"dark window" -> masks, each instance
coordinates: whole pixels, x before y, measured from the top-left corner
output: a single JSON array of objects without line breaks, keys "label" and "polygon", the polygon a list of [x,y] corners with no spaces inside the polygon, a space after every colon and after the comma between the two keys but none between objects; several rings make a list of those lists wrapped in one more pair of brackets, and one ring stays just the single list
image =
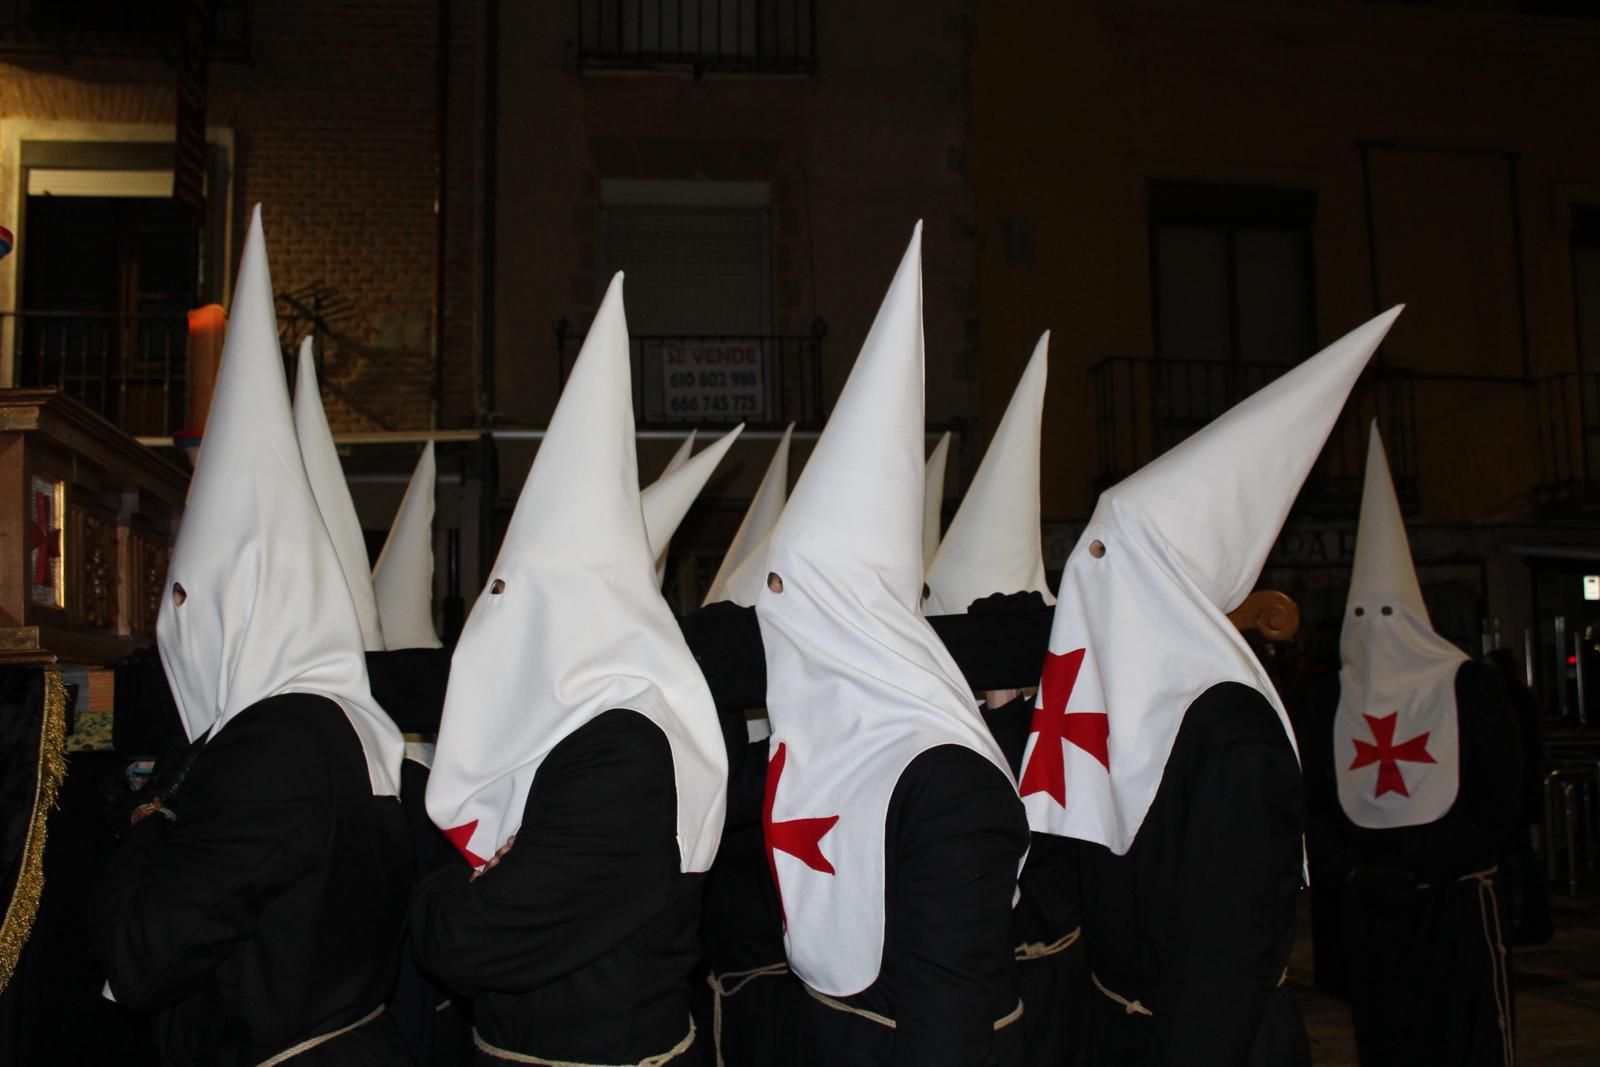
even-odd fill
[{"label": "dark window", "polygon": [[1574,297],[1576,316],[1576,327],[1580,369],[1588,373],[1600,373],[1600,206],[1574,206],[1572,242]]},{"label": "dark window", "polygon": [[211,55],[215,58],[241,58],[247,53],[251,0],[0,0],[0,50],[44,49],[65,54],[103,52],[138,54],[177,55],[188,5],[198,3],[208,9],[212,28]]},{"label": "dark window", "polygon": [[1517,7],[1522,14],[1555,16],[1577,18],[1600,18],[1600,5],[1594,0],[1518,0]]}]

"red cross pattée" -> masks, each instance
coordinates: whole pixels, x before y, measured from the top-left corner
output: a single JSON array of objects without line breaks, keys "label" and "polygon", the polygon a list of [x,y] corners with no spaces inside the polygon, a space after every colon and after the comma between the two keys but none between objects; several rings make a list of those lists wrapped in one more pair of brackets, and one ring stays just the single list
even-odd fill
[{"label": "red cross patt\u00e9e", "polygon": [[1348,769],[1355,770],[1377,762],[1378,770],[1375,799],[1393,791],[1407,797],[1410,795],[1397,762],[1402,761],[1432,764],[1436,760],[1425,750],[1429,732],[1424,732],[1397,745],[1393,741],[1399,712],[1393,712],[1386,716],[1363,715],[1373,734],[1375,744],[1353,738],[1357,756]]},{"label": "red cross patt\u00e9e", "polygon": [[52,582],[51,561],[60,556],[59,530],[52,526],[52,501],[46,493],[34,492],[33,497],[33,517],[31,525],[31,547],[35,552],[33,582],[39,585],[48,585]]},{"label": "red cross patt\u00e9e", "polygon": [[763,812],[764,838],[770,875],[782,909],[782,892],[775,865],[775,852],[781,851],[799,859],[812,869],[830,875],[835,874],[835,868],[822,852],[820,842],[839,820],[839,816],[773,821],[773,809],[777,789],[786,761],[786,743],[779,743],[769,762],[766,779]]},{"label": "red cross patt\u00e9e", "polygon": [[475,819],[467,823],[457,827],[441,830],[442,834],[456,847],[474,868],[481,866],[488,861],[478,856],[468,848],[468,844],[480,821]]},{"label": "red cross patt\u00e9e", "polygon": [[1066,786],[1064,742],[1069,742],[1093,756],[1109,771],[1109,718],[1105,711],[1066,712],[1066,706],[1076,685],[1086,650],[1081,648],[1064,654],[1047,653],[1040,688],[1039,704],[1034,711],[1030,730],[1038,736],[1019,784],[1019,794],[1024,797],[1043,791],[1064,808]]}]

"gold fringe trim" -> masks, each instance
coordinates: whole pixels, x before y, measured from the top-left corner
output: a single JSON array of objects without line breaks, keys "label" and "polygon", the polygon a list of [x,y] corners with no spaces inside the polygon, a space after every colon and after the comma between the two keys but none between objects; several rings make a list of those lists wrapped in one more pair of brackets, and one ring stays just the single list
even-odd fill
[{"label": "gold fringe trim", "polygon": [[32,928],[44,885],[43,863],[47,817],[56,800],[59,788],[66,775],[65,740],[65,717],[66,691],[57,668],[47,668],[44,672],[44,705],[36,772],[35,795],[28,834],[24,845],[17,882],[0,928],[0,991],[8,984]]}]

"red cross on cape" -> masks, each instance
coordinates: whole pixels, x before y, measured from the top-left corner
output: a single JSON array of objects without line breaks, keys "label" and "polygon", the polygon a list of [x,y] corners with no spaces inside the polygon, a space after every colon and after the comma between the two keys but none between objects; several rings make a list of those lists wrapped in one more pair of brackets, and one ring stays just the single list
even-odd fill
[{"label": "red cross on cape", "polygon": [[1357,754],[1349,769],[1355,770],[1377,762],[1378,769],[1375,798],[1394,792],[1407,797],[1411,796],[1399,767],[1399,761],[1431,764],[1436,762],[1426,749],[1429,732],[1424,732],[1397,745],[1393,743],[1398,716],[1397,711],[1382,717],[1365,714],[1363,716],[1373,733],[1374,743],[1352,738]]},{"label": "red cross on cape", "polygon": [[1063,654],[1047,653],[1037,706],[1033,716],[1031,729],[1037,738],[1019,784],[1019,794],[1024,797],[1034,793],[1045,792],[1060,806],[1065,807],[1066,776],[1064,743],[1070,743],[1091,755],[1109,772],[1109,718],[1105,711],[1067,712],[1066,707],[1076,685],[1087,649],[1082,648]]},{"label": "red cross on cape", "polygon": [[835,868],[821,850],[821,840],[839,820],[839,815],[778,821],[773,820],[773,809],[777,790],[787,758],[786,744],[780,742],[770,760],[766,779],[763,812],[764,837],[770,875],[782,909],[782,891],[776,868],[775,853],[781,851],[797,858],[814,870],[830,875],[835,874]]}]

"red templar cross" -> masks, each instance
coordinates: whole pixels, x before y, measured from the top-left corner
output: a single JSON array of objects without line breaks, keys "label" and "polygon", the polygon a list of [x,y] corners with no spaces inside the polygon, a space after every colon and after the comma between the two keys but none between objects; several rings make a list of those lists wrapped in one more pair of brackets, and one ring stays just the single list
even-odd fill
[{"label": "red templar cross", "polygon": [[1110,722],[1105,711],[1066,712],[1066,706],[1075,687],[1085,655],[1085,648],[1062,654],[1047,653],[1040,689],[1039,705],[1034,712],[1031,729],[1037,738],[1019,784],[1020,796],[1044,792],[1065,808],[1065,759],[1063,742],[1069,742],[1093,756],[1109,771],[1108,739]]},{"label": "red templar cross", "polygon": [[51,562],[61,555],[59,530],[52,525],[53,513],[53,501],[48,494],[37,491],[33,493],[33,517],[31,525],[30,548],[35,551],[33,581],[37,585],[53,585],[53,576]]},{"label": "red templar cross", "polygon": [[1353,770],[1375,763],[1379,764],[1375,798],[1393,791],[1409,798],[1409,793],[1397,761],[1433,764],[1436,760],[1425,750],[1429,732],[1422,733],[1398,745],[1393,743],[1398,711],[1383,717],[1363,715],[1373,733],[1374,744],[1353,738],[1357,756],[1348,769]]},{"label": "red templar cross", "polygon": [[766,779],[763,815],[765,844],[770,874],[782,908],[782,892],[776,869],[775,852],[781,851],[796,857],[812,869],[830,875],[835,874],[835,868],[822,852],[820,842],[839,820],[839,816],[796,819],[776,822],[772,819],[776,792],[786,761],[786,744],[780,742],[769,762]]}]

